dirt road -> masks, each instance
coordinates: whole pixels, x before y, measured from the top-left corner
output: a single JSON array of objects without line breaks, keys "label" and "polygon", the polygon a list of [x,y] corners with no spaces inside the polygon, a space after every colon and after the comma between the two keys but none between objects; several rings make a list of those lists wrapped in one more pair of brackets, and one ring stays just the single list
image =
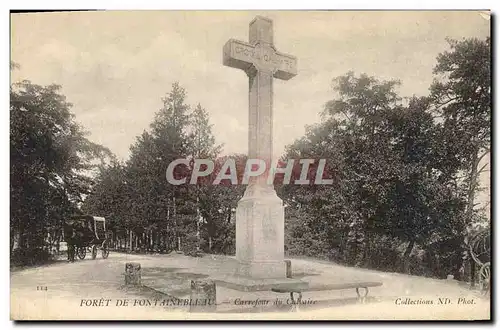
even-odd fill
[{"label": "dirt road", "polygon": [[[176,267],[198,273],[224,272],[224,259],[209,256],[197,259],[178,255],[130,255],[112,252],[108,259],[85,260],[72,263],[61,261],[51,265],[11,272],[11,319],[38,320],[123,320],[212,319],[216,317],[220,319],[341,319],[345,320],[368,319],[489,319],[489,301],[456,286],[430,279],[350,268],[332,264],[301,260],[291,260],[297,273],[309,273],[311,279],[319,273],[322,280],[333,278],[344,280],[359,278],[368,278],[383,281],[385,287],[374,290],[374,295],[382,298],[375,302],[364,305],[349,305],[338,307],[328,307],[291,313],[203,314],[192,314],[187,312],[187,308],[164,307],[144,304],[145,300],[169,298],[141,289],[127,289],[122,286],[124,266],[127,261],[141,262],[142,267]],[[413,303],[400,303],[408,299],[416,301],[425,297],[436,300],[433,305]],[[451,303],[436,306],[437,301],[431,294],[450,298]],[[461,298],[474,300],[470,304],[457,302]]]}]

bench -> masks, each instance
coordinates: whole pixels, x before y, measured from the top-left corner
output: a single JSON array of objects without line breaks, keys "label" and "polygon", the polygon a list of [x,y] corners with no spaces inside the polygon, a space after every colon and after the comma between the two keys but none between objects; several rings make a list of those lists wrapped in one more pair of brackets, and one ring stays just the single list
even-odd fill
[{"label": "bench", "polygon": [[[382,286],[382,282],[355,282],[351,283],[339,283],[335,284],[315,285],[306,287],[297,285],[282,285],[278,287],[272,288],[271,291],[279,293],[290,293],[291,300],[293,305],[297,305],[301,302],[303,292],[324,291],[336,290],[351,289],[355,289],[358,297],[358,301],[364,303],[369,292],[368,288]],[[361,288],[365,290],[364,295],[360,294],[360,290]],[[298,294],[298,298],[296,300],[293,294]]]}]

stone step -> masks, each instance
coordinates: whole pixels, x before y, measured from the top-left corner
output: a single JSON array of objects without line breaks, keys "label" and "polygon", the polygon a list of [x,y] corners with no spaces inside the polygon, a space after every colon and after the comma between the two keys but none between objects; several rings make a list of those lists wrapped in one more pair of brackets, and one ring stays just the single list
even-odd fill
[{"label": "stone step", "polygon": [[246,292],[265,291],[269,291],[273,288],[278,287],[287,287],[293,285],[299,287],[307,287],[308,283],[300,280],[291,278],[273,279],[259,279],[237,276],[225,276],[221,277],[211,277],[218,285],[226,287],[235,290]]}]

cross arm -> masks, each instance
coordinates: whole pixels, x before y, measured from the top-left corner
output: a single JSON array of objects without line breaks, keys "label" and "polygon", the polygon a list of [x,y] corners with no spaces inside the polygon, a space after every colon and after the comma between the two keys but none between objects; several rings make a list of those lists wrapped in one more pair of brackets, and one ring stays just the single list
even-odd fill
[{"label": "cross arm", "polygon": [[245,42],[233,39],[228,40],[223,48],[223,65],[244,70],[245,71],[249,69],[253,65],[255,53],[255,47]]},{"label": "cross arm", "polygon": [[297,75],[297,60],[294,56],[286,54],[279,52],[275,52],[272,60],[275,66],[276,70],[274,74],[275,78],[283,80],[288,80],[292,78]]},{"label": "cross arm", "polygon": [[284,80],[288,80],[297,75],[297,59],[293,56],[276,51],[273,46],[264,46],[258,43],[254,45],[242,41],[231,39],[223,46],[223,65],[240,69],[248,72],[253,67],[259,70],[270,70],[275,78]]}]

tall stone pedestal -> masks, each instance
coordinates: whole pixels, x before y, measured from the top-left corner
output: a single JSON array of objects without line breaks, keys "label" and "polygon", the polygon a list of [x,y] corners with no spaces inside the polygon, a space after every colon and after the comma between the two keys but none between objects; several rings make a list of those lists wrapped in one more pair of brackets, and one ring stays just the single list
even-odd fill
[{"label": "tall stone pedestal", "polygon": [[246,277],[265,279],[277,279],[286,278],[286,266],[284,262],[284,208],[282,202],[273,190],[266,194],[252,193],[251,191],[239,201],[236,213],[236,258],[238,261],[238,268],[237,275]]},{"label": "tall stone pedestal", "polygon": [[267,181],[273,155],[272,149],[273,141],[273,79],[289,80],[297,75],[297,61],[295,57],[277,51],[274,45],[273,22],[267,18],[258,16],[249,23],[249,42],[231,39],[223,46],[223,65],[242,70],[246,73],[249,83],[249,99],[248,160],[259,160],[267,164],[264,173],[252,175],[243,198],[239,201],[236,213],[236,257],[237,263],[234,276],[220,280],[234,287],[241,287],[243,291],[269,289],[280,284],[301,282],[287,277],[284,260],[284,210],[282,201],[277,196],[272,184]]}]

